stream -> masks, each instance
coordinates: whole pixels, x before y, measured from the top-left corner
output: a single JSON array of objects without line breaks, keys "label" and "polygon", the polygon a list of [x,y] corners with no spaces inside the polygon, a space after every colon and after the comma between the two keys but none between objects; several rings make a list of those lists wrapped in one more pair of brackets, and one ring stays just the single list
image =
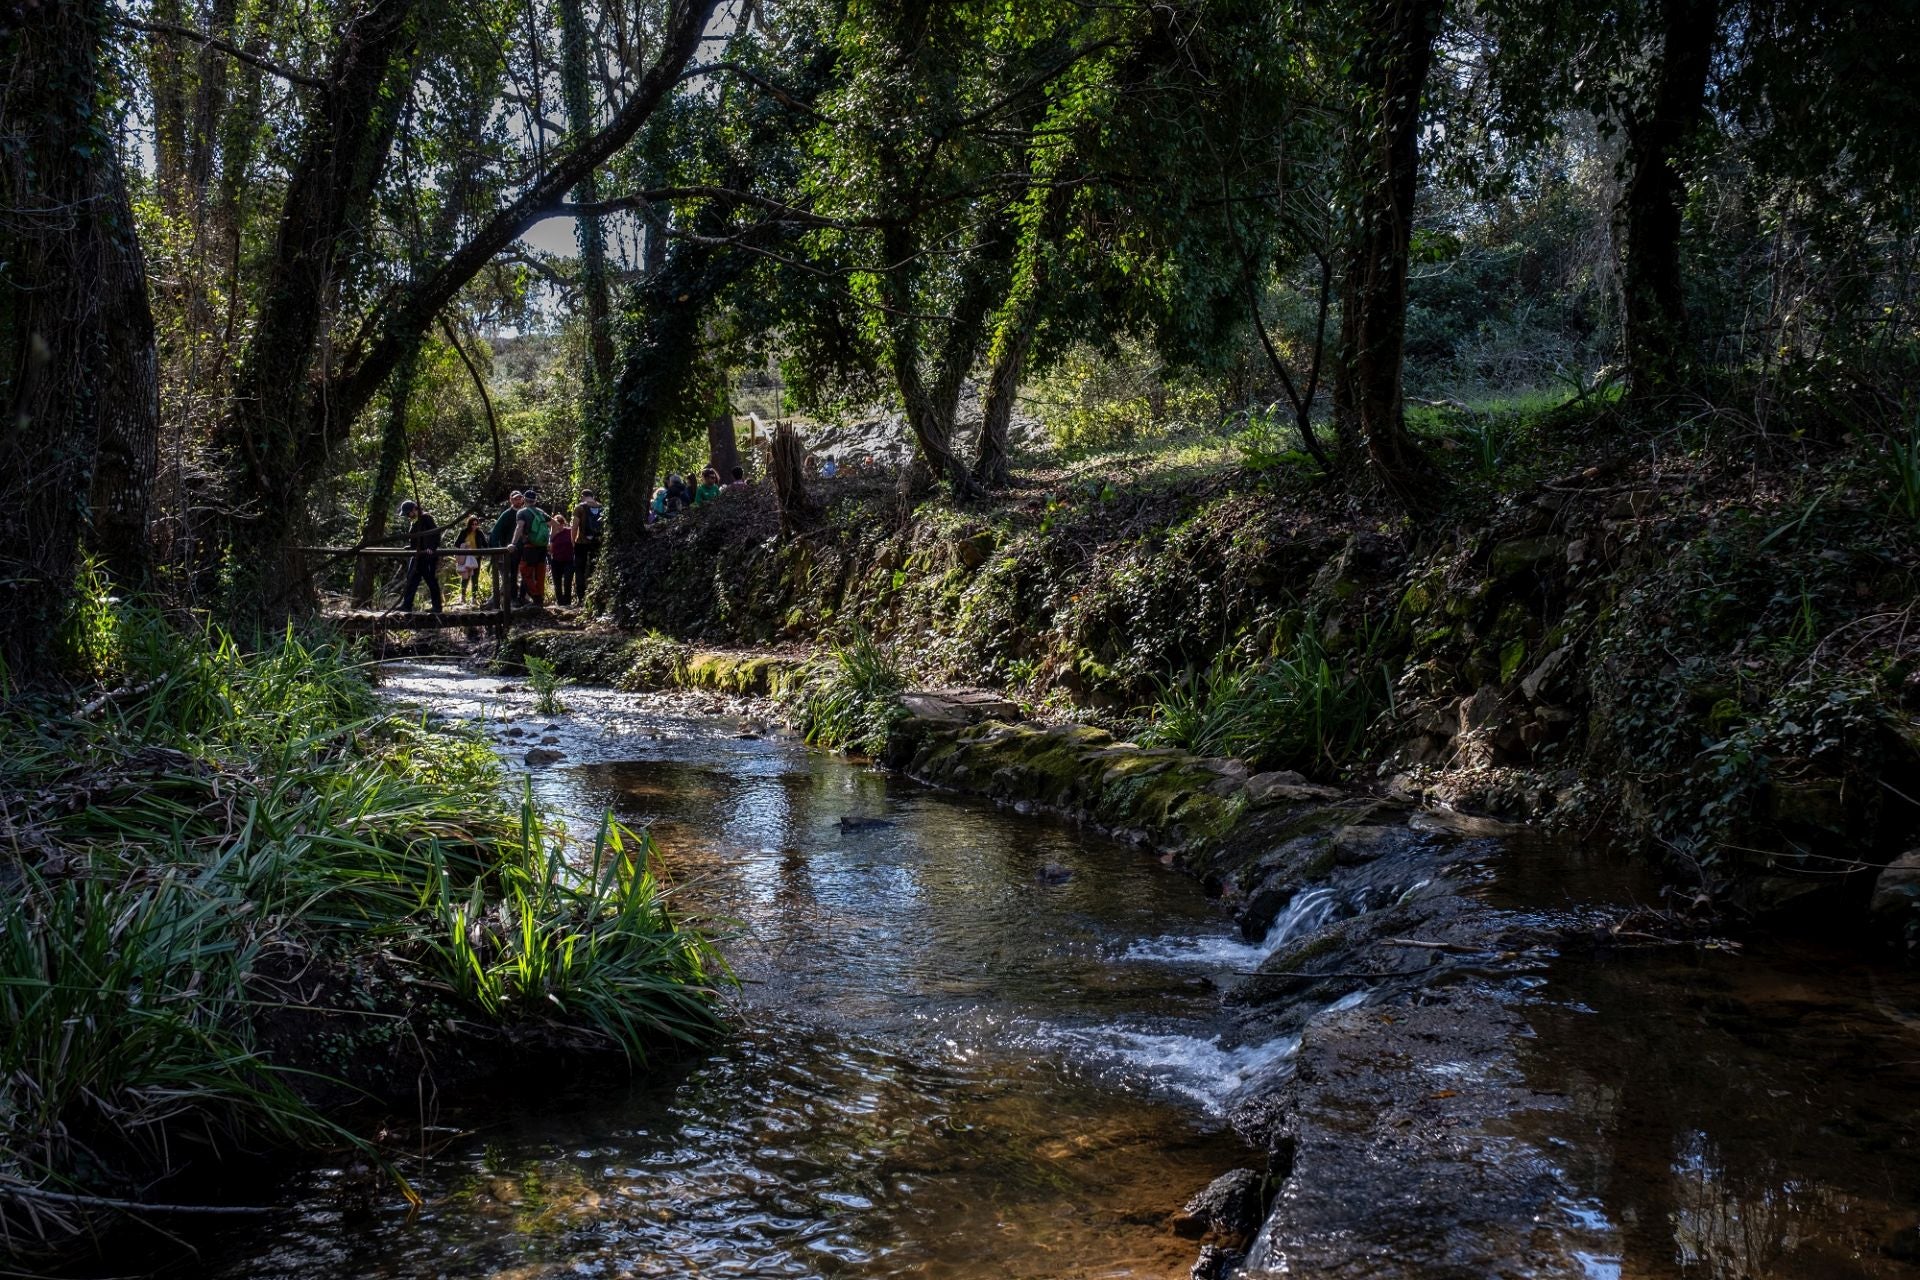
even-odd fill
[{"label": "stream", "polygon": [[[1219,1173],[1263,1164],[1226,1123],[1233,1106],[1289,1070],[1297,1036],[1238,1044],[1220,994],[1275,948],[1354,908],[1323,889],[1299,892],[1262,940],[1246,941],[1198,885],[1142,853],[1064,825],[932,791],[802,745],[697,696],[655,700],[605,690],[567,689],[570,715],[536,717],[519,683],[419,662],[393,667],[386,688],[443,715],[485,722],[516,771],[524,750],[550,735],[563,760],[527,771],[539,803],[589,838],[604,811],[654,834],[684,911],[725,924],[723,948],[742,982],[723,1043],[625,1082],[557,1079],[472,1109],[442,1097],[437,1150],[401,1167],[426,1204],[414,1214],[364,1169],[311,1168],[276,1188],[278,1214],[214,1244],[194,1274],[227,1277],[968,1277],[1185,1277],[1197,1247],[1171,1231],[1172,1214]],[[1590,1277],[1920,1277],[1920,987],[1911,972],[1832,954],[1776,949],[1745,955],[1651,953],[1601,967],[1563,962],[1513,988],[1534,1027],[1510,1069],[1544,1106],[1499,1117],[1494,1132],[1550,1164],[1561,1191],[1532,1218]],[[1541,852],[1483,892],[1515,911],[1626,892],[1603,863],[1558,861]],[[1525,1265],[1438,1271],[1376,1255],[1352,1276],[1562,1274]],[[1406,1231],[1410,1258],[1448,1213],[1443,1189],[1380,1232]],[[1315,1016],[1371,1016],[1358,989]]]},{"label": "stream", "polygon": [[654,834],[684,911],[728,921],[724,950],[742,983],[731,1017],[736,1032],[713,1050],[609,1092],[556,1081],[480,1118],[441,1101],[463,1133],[432,1158],[402,1169],[428,1204],[416,1215],[345,1170],[315,1170],[282,1191],[292,1210],[221,1258],[217,1276],[328,1276],[1185,1276],[1195,1246],[1169,1232],[1167,1218],[1217,1174],[1254,1160],[1223,1116],[1243,1082],[1279,1065],[1289,1044],[1222,1049],[1219,1000],[1206,974],[1157,953],[1225,941],[1232,927],[1193,882],[1137,851],[1055,824],[932,792],[761,729],[751,738],[736,717],[667,714],[611,690],[567,689],[570,715],[541,719],[499,680],[425,663],[395,668],[386,689],[452,716],[525,726],[509,762],[540,736],[557,736],[564,761],[530,771],[537,800],[588,839],[604,811]]}]

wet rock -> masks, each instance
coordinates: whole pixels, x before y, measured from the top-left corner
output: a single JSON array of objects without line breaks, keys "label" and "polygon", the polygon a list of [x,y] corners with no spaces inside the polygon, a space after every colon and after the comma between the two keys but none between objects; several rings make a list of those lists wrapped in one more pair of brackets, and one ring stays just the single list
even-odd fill
[{"label": "wet rock", "polygon": [[1213,1245],[1205,1245],[1189,1271],[1189,1280],[1228,1280],[1240,1255]]},{"label": "wet rock", "polygon": [[942,724],[964,725],[986,720],[1017,721],[1020,717],[1017,706],[1006,698],[983,690],[963,689],[913,691],[903,695],[901,700],[910,715],[915,718]]},{"label": "wet rock", "polygon": [[558,736],[552,734],[548,734],[540,738],[541,745],[546,746],[551,746],[556,745],[561,741]]},{"label": "wet rock", "polygon": [[502,736],[510,738],[519,738],[524,736],[524,730],[517,726],[509,726],[502,731]]},{"label": "wet rock", "polygon": [[1190,1200],[1173,1220],[1173,1231],[1187,1238],[1215,1237],[1221,1243],[1242,1247],[1258,1230],[1264,1209],[1263,1180],[1254,1170],[1241,1168],[1223,1174]]},{"label": "wet rock", "polygon": [[541,766],[555,763],[565,758],[565,754],[560,751],[546,747],[536,747],[527,751],[523,757],[524,763],[530,766]]},{"label": "wet rock", "polygon": [[1299,773],[1292,771],[1274,771],[1251,776],[1245,783],[1245,794],[1250,804],[1260,806],[1288,801],[1310,801],[1336,798],[1340,793],[1335,789],[1310,783]]},{"label": "wet rock", "polygon": [[878,829],[891,827],[895,824],[890,820],[878,818],[853,816],[841,816],[838,824],[843,831]]},{"label": "wet rock", "polygon": [[1067,868],[1056,862],[1050,861],[1043,864],[1036,873],[1036,878],[1041,882],[1047,884],[1064,884],[1072,878],[1072,872]]},{"label": "wet rock", "polygon": [[1870,904],[1870,915],[1876,929],[1911,946],[1920,946],[1920,849],[1913,849],[1895,859],[1876,878]]},{"label": "wet rock", "polygon": [[761,740],[762,734],[750,730],[738,732],[732,736],[737,740],[745,740],[750,741]]}]

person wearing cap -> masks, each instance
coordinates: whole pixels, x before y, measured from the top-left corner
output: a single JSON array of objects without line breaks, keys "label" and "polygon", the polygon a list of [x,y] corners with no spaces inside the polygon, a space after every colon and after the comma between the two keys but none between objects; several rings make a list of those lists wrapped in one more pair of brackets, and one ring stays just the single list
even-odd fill
[{"label": "person wearing cap", "polygon": [[408,524],[408,538],[411,551],[403,592],[402,612],[413,613],[418,586],[425,581],[433,614],[442,612],[442,601],[438,575],[437,552],[441,536],[436,522],[412,500],[407,500],[400,506],[400,515]]}]

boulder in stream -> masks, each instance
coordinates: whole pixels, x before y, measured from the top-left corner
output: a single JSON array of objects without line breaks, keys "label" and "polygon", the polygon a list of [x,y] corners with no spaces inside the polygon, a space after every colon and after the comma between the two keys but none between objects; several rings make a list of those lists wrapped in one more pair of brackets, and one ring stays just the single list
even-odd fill
[{"label": "boulder in stream", "polygon": [[523,758],[525,763],[529,766],[540,766],[555,763],[565,758],[564,753],[555,749],[544,747],[536,747],[527,751]]}]

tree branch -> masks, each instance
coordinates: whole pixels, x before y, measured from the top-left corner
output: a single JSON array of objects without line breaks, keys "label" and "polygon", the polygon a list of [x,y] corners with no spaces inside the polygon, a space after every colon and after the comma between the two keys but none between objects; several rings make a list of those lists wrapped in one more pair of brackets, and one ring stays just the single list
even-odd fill
[{"label": "tree branch", "polygon": [[380,319],[370,347],[348,351],[338,367],[343,370],[318,390],[313,420],[322,427],[309,438],[317,447],[344,433],[396,364],[410,342],[433,322],[464,286],[535,223],[551,213],[582,180],[630,140],[677,85],[719,0],[682,0],[663,35],[660,51],[631,96],[607,125],[581,141],[556,152],[543,172],[516,198],[496,214],[432,273],[405,290]]},{"label": "tree branch", "polygon": [[737,62],[722,61],[689,68],[680,76],[683,81],[704,75],[725,72],[736,75],[759,88],[788,109],[815,119],[826,119],[822,114],[787,90],[767,80]]},{"label": "tree branch", "polygon": [[325,80],[285,67],[219,37],[175,24],[117,16],[115,20],[118,25],[148,34],[186,39],[220,51],[246,64],[293,83],[322,90],[328,86]]}]

